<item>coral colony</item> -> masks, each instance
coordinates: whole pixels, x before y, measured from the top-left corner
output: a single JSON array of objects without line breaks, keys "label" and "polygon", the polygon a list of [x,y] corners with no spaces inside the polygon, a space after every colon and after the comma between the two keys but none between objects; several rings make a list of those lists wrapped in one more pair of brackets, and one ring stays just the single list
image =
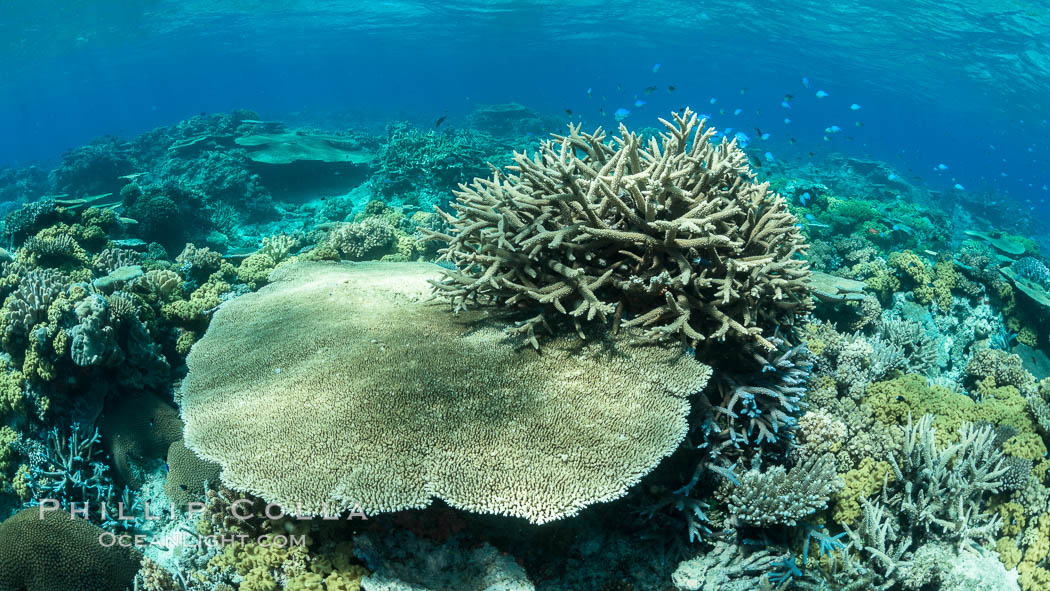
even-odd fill
[{"label": "coral colony", "polygon": [[951,207],[886,163],[834,154],[804,165],[789,165],[686,108],[656,120],[640,97],[610,131],[555,121],[517,103],[480,107],[467,119],[441,117],[432,128],[392,122],[384,133],[295,129],[246,111],[196,117],[125,141],[107,137],[68,152],[54,170],[8,169],[0,173],[5,250],[0,250],[0,508],[0,590],[150,591],[379,590],[1050,589],[1047,438],[1050,426],[1050,271],[1025,215],[990,218],[959,189]]}]

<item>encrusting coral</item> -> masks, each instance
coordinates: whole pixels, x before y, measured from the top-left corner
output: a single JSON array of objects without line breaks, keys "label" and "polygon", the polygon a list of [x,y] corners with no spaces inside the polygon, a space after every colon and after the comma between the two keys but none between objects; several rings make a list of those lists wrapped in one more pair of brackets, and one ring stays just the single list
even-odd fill
[{"label": "encrusting coral", "polygon": [[618,498],[680,444],[687,432],[688,397],[704,388],[712,370],[673,347],[630,344],[602,337],[581,344],[574,338],[554,339],[542,354],[517,347],[504,335],[505,321],[489,312],[446,314],[439,303],[427,301],[428,281],[439,277],[437,266],[413,263],[338,264],[292,263],[278,267],[266,288],[230,301],[215,314],[208,332],[191,350],[181,398],[187,448],[222,466],[222,483],[307,515],[356,507],[370,513],[425,507],[435,496],[468,511],[518,516],[540,523],[572,515],[587,505]]},{"label": "encrusting coral", "polygon": [[587,135],[571,124],[569,134],[545,141],[536,155],[515,154],[515,165],[457,191],[456,215],[441,212],[452,232],[424,232],[425,239],[445,241],[440,259],[454,265],[434,289],[460,310],[478,301],[537,307],[538,313],[519,328],[537,348],[534,328],[551,320],[551,312],[570,316],[580,331],[580,319],[610,321],[616,326],[641,328],[644,340],[697,342],[731,339],[773,347],[769,340],[774,330],[811,308],[804,239],[783,198],[755,181],[744,152],[733,142],[711,143],[716,132],[689,110],[667,122],[665,132],[648,140],[620,126],[621,137],[607,143],[602,129]]}]

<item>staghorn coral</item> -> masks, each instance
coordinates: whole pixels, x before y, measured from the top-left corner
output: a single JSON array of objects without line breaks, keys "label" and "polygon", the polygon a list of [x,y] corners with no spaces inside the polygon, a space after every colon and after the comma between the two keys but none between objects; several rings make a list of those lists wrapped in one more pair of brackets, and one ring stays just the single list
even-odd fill
[{"label": "staghorn coral", "polygon": [[96,511],[100,502],[108,502],[113,493],[113,485],[99,444],[100,436],[97,429],[74,424],[68,432],[60,432],[57,427],[49,431],[44,444],[34,441],[25,444],[31,461],[27,468],[26,484],[30,497],[34,499],[56,499],[66,507],[71,503],[90,503]]},{"label": "staghorn coral", "polygon": [[757,447],[767,446],[790,438],[802,409],[802,401],[812,364],[804,347],[788,347],[779,339],[774,339],[776,349],[762,353],[753,352],[750,367],[743,364],[720,371],[710,395],[699,398],[698,403],[708,412],[704,426],[704,446],[712,460],[726,453],[735,456]]},{"label": "staghorn coral", "polygon": [[937,366],[938,344],[922,324],[903,318],[892,311],[884,312],[877,326],[878,333],[872,344],[876,351],[881,349],[894,356],[899,356],[900,362],[891,363],[892,367],[908,373],[926,373]]},{"label": "staghorn coral", "polygon": [[538,307],[539,313],[520,328],[538,348],[533,328],[552,319],[551,312],[569,316],[578,327],[580,320],[611,320],[626,327],[641,327],[645,340],[718,341],[728,338],[771,348],[772,330],[810,308],[807,265],[800,258],[807,246],[783,198],[754,182],[745,153],[733,142],[712,143],[715,132],[688,110],[672,122],[663,121],[668,131],[645,141],[621,125],[621,137],[607,144],[602,129],[589,135],[570,125],[569,134],[545,141],[533,157],[518,153],[508,172],[495,171],[492,179],[477,179],[457,192],[456,215],[440,212],[453,229],[451,233],[424,232],[424,238],[444,241],[440,259],[455,266],[433,285],[437,294],[452,302],[457,311],[477,301]]},{"label": "staghorn coral", "polygon": [[1002,463],[1002,453],[994,446],[995,432],[991,426],[978,427],[968,422],[960,428],[958,442],[942,445],[936,442],[932,415],[924,415],[916,424],[909,420],[900,449],[901,457],[889,455],[894,480],[884,486],[880,500],[863,500],[863,518],[856,530],[844,525],[853,546],[872,567],[891,583],[905,582],[916,575],[914,569],[921,566],[919,543],[943,541],[961,546],[966,543],[993,539],[1000,526],[999,515],[985,513],[985,502],[1001,487],[1001,478],[1006,470]]},{"label": "staghorn coral", "polygon": [[749,553],[743,553],[739,545],[720,541],[710,551],[695,558],[681,562],[672,575],[672,581],[678,591],[751,591],[774,588],[770,579],[776,564],[788,558],[789,554],[775,554],[768,550]]},{"label": "staghorn coral", "polygon": [[711,370],[675,349],[601,340],[586,344],[560,338],[543,354],[515,348],[503,334],[505,320],[486,313],[442,314],[438,302],[425,302],[429,280],[439,276],[436,266],[407,263],[342,264],[294,263],[277,268],[270,286],[230,301],[216,313],[206,334],[191,350],[181,398],[187,448],[221,465],[224,484],[311,515],[358,506],[368,513],[427,506],[435,496],[468,511],[513,515],[542,523],[574,514],[586,505],[617,498],[679,445],[686,433],[687,396],[704,388]]}]

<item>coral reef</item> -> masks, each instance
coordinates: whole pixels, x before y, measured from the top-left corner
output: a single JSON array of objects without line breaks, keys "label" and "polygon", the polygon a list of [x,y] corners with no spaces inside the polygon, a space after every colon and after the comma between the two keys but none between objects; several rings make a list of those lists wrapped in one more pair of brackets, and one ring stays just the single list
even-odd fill
[{"label": "coral reef", "polygon": [[[126,141],[108,136],[68,152],[57,166],[0,170],[0,299],[0,520],[0,590],[137,589],[148,591],[536,589],[623,591],[634,589],[789,589],[814,590],[1050,589],[1050,274],[1028,212],[1012,200],[963,191],[939,195],[886,163],[834,153],[772,163],[759,149],[715,131],[685,109],[658,129],[583,134],[581,125],[542,141],[559,119],[517,104],[487,105],[429,128],[384,122],[370,129],[294,129],[247,111],[195,116]],[[145,555],[98,546],[103,531],[163,538],[178,533],[234,543],[145,547]],[[45,496],[69,503],[123,503],[130,521],[91,508],[84,519],[29,519]],[[205,512],[144,519],[145,507],[199,503]],[[294,516],[263,516],[268,501],[284,503]],[[256,514],[247,520],[230,515],[235,502]],[[270,544],[281,537],[303,536],[301,545]]]}]

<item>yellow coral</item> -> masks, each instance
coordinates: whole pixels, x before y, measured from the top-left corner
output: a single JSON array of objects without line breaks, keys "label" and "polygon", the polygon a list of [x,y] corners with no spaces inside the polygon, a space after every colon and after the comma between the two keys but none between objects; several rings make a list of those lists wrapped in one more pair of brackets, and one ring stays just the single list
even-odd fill
[{"label": "yellow coral", "polygon": [[25,401],[23,391],[23,387],[25,380],[22,372],[10,367],[6,360],[0,359],[0,417],[10,412],[24,412],[25,406]]},{"label": "yellow coral", "polygon": [[28,487],[29,467],[22,463],[16,471],[12,481],[12,488],[19,498],[24,501],[28,501],[32,497]]},{"label": "yellow coral", "polygon": [[886,478],[893,481],[892,467],[887,461],[876,461],[870,457],[864,457],[858,467],[847,472],[843,475],[844,487],[839,493],[833,496],[833,518],[835,522],[840,523],[853,524],[861,517],[861,501],[877,493],[882,487]]},{"label": "yellow coral", "polygon": [[893,294],[900,289],[901,285],[900,281],[895,275],[880,269],[873,275],[865,280],[869,288],[874,291],[881,301],[887,302],[891,299]]},{"label": "yellow coral", "polygon": [[936,263],[934,267],[934,275],[933,284],[934,298],[940,308],[945,311],[951,311],[951,289],[955,288],[958,284],[956,272],[954,267],[950,261],[943,260]]},{"label": "yellow coral", "polygon": [[[987,421],[998,426],[1009,426],[1025,437],[1020,441],[1028,445],[1033,444],[1027,434],[1036,434],[1036,426],[1026,409],[1026,401],[1014,386],[995,387],[994,377],[990,377],[979,384],[977,391],[979,402],[938,385],[928,385],[925,376],[910,374],[899,378],[874,383],[866,390],[865,399],[871,406],[875,418],[883,424],[896,425],[905,423],[909,414],[914,418],[928,413],[934,415],[935,438],[939,444],[944,445],[957,440],[959,427],[965,422]],[[1038,451],[1031,449],[1025,449],[1025,458]]]},{"label": "yellow coral", "polygon": [[996,550],[999,554],[1000,560],[1007,569],[1012,569],[1018,566],[1021,560],[1022,555],[1015,542],[1012,538],[1008,537],[998,538],[996,545]]},{"label": "yellow coral", "polygon": [[18,433],[8,426],[4,426],[0,428],[0,477],[5,477],[6,473],[10,470],[12,466],[11,461],[14,457],[14,453],[10,445],[18,440]]},{"label": "yellow coral", "polygon": [[1027,547],[1024,552],[1022,567],[1026,564],[1033,567],[1046,559],[1050,548],[1050,514],[1043,513],[1039,515],[1036,527],[1032,530],[1027,532],[1024,537],[1027,542]]},{"label": "yellow coral", "polygon": [[38,346],[34,340],[33,343],[27,348],[23,365],[22,371],[25,377],[29,379],[36,379],[42,381],[51,381],[57,379],[57,372],[53,364],[38,352]]},{"label": "yellow coral", "polygon": [[1041,460],[1045,457],[1047,450],[1043,441],[1039,434],[1034,432],[1025,432],[1014,436],[1003,443],[1002,449],[1005,454],[1016,457],[1036,461]]},{"label": "yellow coral", "polygon": [[1039,567],[1027,562],[1023,562],[1017,566],[1019,574],[1018,582],[1022,589],[1026,591],[1045,591],[1050,590],[1050,571],[1042,567]]},{"label": "yellow coral", "polygon": [[1024,528],[1026,521],[1024,507],[1016,502],[1007,502],[998,506],[997,509],[1002,519],[1002,524],[1001,533],[1011,537],[1020,534]]},{"label": "yellow coral", "polygon": [[940,306],[946,295],[947,301],[946,306],[941,306],[945,309],[950,309],[950,287],[955,285],[953,280],[952,285],[945,287],[945,281],[948,276],[945,272],[940,287],[934,285],[934,274],[922,259],[911,250],[892,252],[887,259],[888,264],[910,279],[914,286],[914,294],[917,302],[925,305],[937,300]]},{"label": "yellow coral", "polygon": [[261,253],[256,253],[245,258],[237,269],[237,275],[239,280],[247,284],[254,290],[266,284],[268,275],[272,271],[276,264],[275,260],[271,256]]},{"label": "yellow coral", "polygon": [[198,335],[195,331],[184,330],[179,335],[176,341],[176,352],[181,355],[185,355],[189,353],[189,351],[193,344],[198,339]]},{"label": "yellow coral", "polygon": [[164,305],[161,311],[163,317],[169,321],[182,326],[191,325],[201,321],[205,312],[218,306],[221,302],[221,296],[230,291],[230,285],[224,281],[214,277],[191,293],[189,300],[179,299]]},{"label": "yellow coral", "polygon": [[1038,347],[1038,336],[1035,330],[1030,326],[1023,326],[1017,334],[1017,341],[1032,348]]}]

